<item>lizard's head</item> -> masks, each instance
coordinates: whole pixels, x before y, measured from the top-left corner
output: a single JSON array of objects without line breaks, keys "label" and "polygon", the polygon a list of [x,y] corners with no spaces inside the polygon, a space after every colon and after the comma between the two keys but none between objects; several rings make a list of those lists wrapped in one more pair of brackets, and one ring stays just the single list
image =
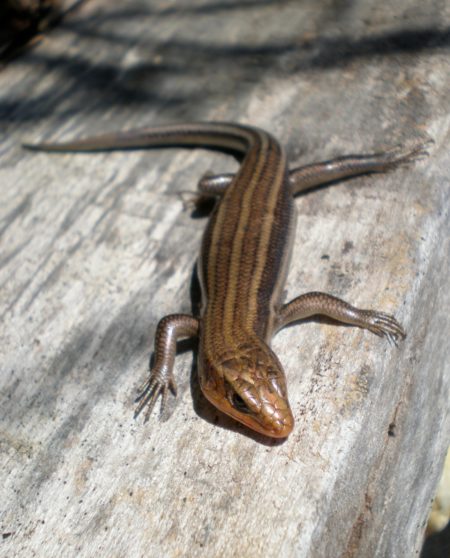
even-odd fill
[{"label": "lizard's head", "polygon": [[232,355],[228,355],[222,358],[219,365],[214,365],[205,358],[199,368],[199,376],[201,389],[206,398],[218,409],[250,428],[269,437],[286,438],[293,429],[294,421],[288,400],[284,372],[276,356],[268,347],[239,347],[239,351]]}]

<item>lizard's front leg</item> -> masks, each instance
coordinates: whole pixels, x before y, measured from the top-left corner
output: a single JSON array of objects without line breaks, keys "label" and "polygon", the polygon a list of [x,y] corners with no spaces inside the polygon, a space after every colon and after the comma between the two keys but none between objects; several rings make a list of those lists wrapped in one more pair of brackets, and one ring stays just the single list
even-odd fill
[{"label": "lizard's front leg", "polygon": [[359,309],[338,298],[326,293],[318,292],[311,292],[299,296],[281,307],[277,315],[275,330],[279,330],[290,323],[316,315],[323,315],[343,323],[354,325],[367,329],[380,336],[386,336],[392,343],[397,344],[397,340],[405,338],[406,334],[399,322],[392,316],[386,313],[373,310]]},{"label": "lizard's front leg", "polygon": [[162,396],[161,410],[163,412],[166,402],[169,389],[176,396],[176,385],[173,375],[173,369],[176,352],[176,344],[178,339],[185,337],[190,337],[198,335],[199,327],[199,320],[189,315],[183,314],[174,314],[163,317],[158,324],[155,336],[155,354],[154,365],[151,370],[149,377],[141,389],[141,393],[136,400],[138,404],[134,416],[137,417],[146,406],[144,422],[147,421],[155,404],[158,397]]}]

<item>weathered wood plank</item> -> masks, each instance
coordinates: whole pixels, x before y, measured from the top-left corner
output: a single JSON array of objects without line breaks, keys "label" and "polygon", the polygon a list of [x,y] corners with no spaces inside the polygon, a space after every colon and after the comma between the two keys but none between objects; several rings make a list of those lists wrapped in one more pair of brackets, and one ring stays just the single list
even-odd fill
[{"label": "weathered wood plank", "polygon": [[[436,1],[365,2],[157,2],[129,0],[113,6],[110,2],[92,1],[48,37],[44,43],[0,73],[1,164],[1,405],[1,556],[157,556],[410,557],[418,554],[429,508],[449,440],[448,260],[449,248],[449,11]],[[430,159],[385,176],[370,177],[320,190],[298,199],[299,222],[287,296],[310,290],[326,290],[357,304],[395,312],[409,332],[399,350],[366,332],[315,321],[280,332],[273,344],[286,369],[297,429],[284,444],[268,444],[220,416],[200,396],[188,351],[177,358],[178,398],[170,402],[166,423],[133,421],[133,399],[145,374],[155,326],[162,314],[191,310],[190,282],[205,220],[192,219],[176,193],[193,188],[204,171],[237,168],[227,155],[200,150],[52,156],[22,152],[22,139],[65,138],[156,123],[209,119],[247,122],[269,129],[284,143],[292,162],[304,162],[434,138]]]}]

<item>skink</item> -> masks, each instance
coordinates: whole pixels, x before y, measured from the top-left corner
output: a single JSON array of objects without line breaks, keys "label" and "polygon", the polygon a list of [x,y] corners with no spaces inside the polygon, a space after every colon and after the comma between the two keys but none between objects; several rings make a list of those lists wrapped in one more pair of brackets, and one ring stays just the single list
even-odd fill
[{"label": "skink", "polygon": [[296,215],[293,196],[298,193],[335,180],[366,173],[384,172],[426,154],[425,143],[409,150],[396,150],[370,155],[349,156],[288,170],[285,154],[278,141],[270,134],[254,127],[228,123],[195,123],[136,130],[63,143],[45,143],[24,146],[31,149],[50,151],[93,151],[166,146],[203,146],[231,150],[243,155],[238,173],[206,177],[198,183],[202,196],[214,196],[217,201],[203,237],[198,267],[202,292],[202,307],[200,316],[174,314],[163,317],[156,328],[154,365],[139,397],[135,416],[146,408],[145,416],[147,420],[158,398],[162,398],[163,408],[170,390],[176,395],[176,387],[173,372],[177,339],[184,337],[199,336],[198,371],[201,391],[215,407],[253,430],[270,437],[284,438],[293,430],[294,420],[288,399],[285,375],[279,360],[270,347],[271,336],[289,323],[318,314],[324,315],[343,323],[357,325],[394,342],[406,336],[403,328],[393,316],[379,311],[359,309],[332,295],[320,292],[310,292],[299,296],[287,304],[283,304],[282,295],[290,258]]}]

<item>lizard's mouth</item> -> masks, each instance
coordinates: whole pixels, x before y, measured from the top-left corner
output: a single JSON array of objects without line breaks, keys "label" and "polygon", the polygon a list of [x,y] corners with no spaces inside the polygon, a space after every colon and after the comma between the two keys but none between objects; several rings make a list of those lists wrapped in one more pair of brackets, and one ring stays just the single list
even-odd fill
[{"label": "lizard's mouth", "polygon": [[219,397],[215,397],[213,393],[203,390],[205,396],[217,409],[243,424],[252,430],[269,437],[276,438],[285,438],[292,432],[294,425],[294,419],[290,408],[286,400],[278,399],[269,402],[267,401],[260,405],[257,412],[256,412],[245,402],[243,398],[236,394],[229,398]]},{"label": "lizard's mouth", "polygon": [[294,420],[291,411],[283,415],[285,416],[272,417],[270,422],[264,421],[264,423],[259,421],[253,417],[247,416],[238,417],[235,415],[231,415],[236,419],[248,427],[266,436],[274,438],[285,438],[292,432],[294,425]]}]

